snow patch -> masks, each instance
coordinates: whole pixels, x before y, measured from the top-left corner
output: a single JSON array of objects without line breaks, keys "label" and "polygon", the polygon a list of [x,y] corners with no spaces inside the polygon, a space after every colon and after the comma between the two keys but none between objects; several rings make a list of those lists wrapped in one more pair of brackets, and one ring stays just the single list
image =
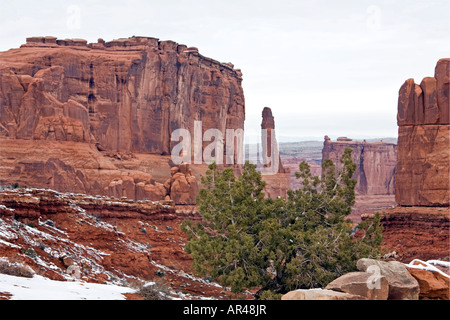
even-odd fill
[{"label": "snow patch", "polygon": [[12,295],[11,300],[126,300],[125,293],[135,293],[134,289],[113,285],[106,285],[89,283],[75,282],[67,282],[50,280],[41,276],[35,276],[32,278],[23,278],[0,274],[0,291],[4,293],[8,293]]},{"label": "snow patch", "polygon": [[430,260],[426,262],[423,261],[418,259],[414,259],[414,260],[410,262],[407,266],[410,268],[419,269],[432,272],[436,272],[444,276],[445,277],[450,278],[450,276],[434,266],[435,265],[440,265],[446,267],[450,267],[450,263],[448,262],[437,260]]}]

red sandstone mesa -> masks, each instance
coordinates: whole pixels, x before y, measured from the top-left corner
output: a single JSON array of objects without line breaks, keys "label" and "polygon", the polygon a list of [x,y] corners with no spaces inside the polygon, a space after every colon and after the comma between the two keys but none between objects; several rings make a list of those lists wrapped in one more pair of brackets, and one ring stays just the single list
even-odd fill
[{"label": "red sandstone mesa", "polygon": [[352,157],[357,166],[354,177],[357,181],[355,192],[359,195],[390,195],[394,194],[394,180],[397,157],[397,147],[394,143],[379,142],[371,143],[354,141],[351,139],[343,137],[334,142],[326,135],[322,152],[322,159],[331,159],[338,168],[340,165],[340,160],[346,148],[350,148],[353,150]]},{"label": "red sandstone mesa", "polygon": [[[165,193],[161,186],[170,176],[169,154],[175,142],[171,142],[171,132],[179,128],[189,129],[193,136],[194,121],[203,121],[203,131],[213,128],[221,130],[244,128],[245,110],[241,71],[229,63],[222,63],[203,56],[195,49],[169,41],[146,37],[135,37],[106,42],[101,39],[96,43],[88,44],[85,40],[73,39],[59,40],[53,37],[32,37],[20,48],[0,53],[0,158],[2,164],[0,184],[19,182],[24,185],[95,194],[105,194],[136,199],[146,198],[156,200]],[[185,184],[177,182],[169,188],[174,192],[186,188]],[[177,196],[181,202],[191,202],[191,197]]]}]

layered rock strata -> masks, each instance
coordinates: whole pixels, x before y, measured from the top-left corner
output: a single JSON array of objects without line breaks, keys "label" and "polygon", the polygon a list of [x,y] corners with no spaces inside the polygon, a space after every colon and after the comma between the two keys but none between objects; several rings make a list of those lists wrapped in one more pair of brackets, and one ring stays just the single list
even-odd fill
[{"label": "layered rock strata", "polygon": [[96,144],[102,149],[112,151],[161,154],[171,154],[171,134],[175,129],[184,128],[194,134],[194,121],[202,121],[204,131],[213,128],[223,132],[227,129],[243,129],[245,115],[241,73],[230,64],[224,64],[199,54],[198,50],[170,41],[160,41],[154,38],[136,37],[105,42],[100,39],[98,43],[88,44],[81,40],[59,40],[49,37],[27,39],[27,43],[19,49],[13,49],[0,54],[0,78],[1,136],[13,139],[25,139],[88,142]]},{"label": "layered rock strata", "polygon": [[394,143],[379,142],[371,143],[355,141],[345,137],[338,138],[337,141],[333,141],[326,135],[322,155],[322,159],[332,159],[338,169],[340,166],[340,160],[346,148],[350,148],[353,150],[352,157],[357,166],[354,178],[358,181],[355,190],[357,195],[393,195],[395,190],[394,181],[397,159],[397,147]]},{"label": "layered rock strata", "polygon": [[[107,42],[100,39],[95,44],[79,39],[60,40],[53,37],[33,37],[19,48],[0,53],[0,157],[2,174],[0,184],[18,183],[22,185],[53,188],[57,190],[130,197],[134,199],[148,198],[156,201],[156,195],[171,196],[171,192],[165,192],[161,186],[171,177],[170,170],[173,165],[168,158],[177,141],[171,141],[171,134],[177,129],[185,129],[191,134],[194,145],[195,121],[202,121],[202,135],[209,129],[217,129],[225,134],[226,129],[244,129],[245,110],[241,71],[229,63],[221,63],[200,54],[196,48],[148,37],[135,37]],[[183,203],[193,203],[192,196],[175,195]],[[146,161],[150,154],[158,156],[160,160]],[[185,188],[176,186],[169,186],[172,191]]]},{"label": "layered rock strata", "polygon": [[[191,269],[192,259],[184,250],[186,236],[180,229],[180,225],[185,218],[197,220],[201,217],[180,213],[172,201],[135,201],[102,196],[92,196],[70,193],[62,193],[45,189],[18,189],[0,190],[0,257],[29,266],[38,274],[50,279],[62,281],[76,281],[119,284],[127,286],[148,282],[150,278],[156,281],[163,280],[175,299],[199,299],[203,298],[228,299],[226,289],[214,283],[193,276]],[[251,295],[245,294],[240,298],[248,299]]]},{"label": "layered rock strata", "polygon": [[402,206],[450,206],[450,177],[449,173],[450,153],[450,105],[449,101],[450,69],[450,59],[440,59],[437,64],[434,77],[428,77],[423,80],[420,85],[414,83],[414,79],[409,79],[404,83],[399,92],[398,113],[399,136],[398,141],[398,165],[396,175],[396,202]]},{"label": "layered rock strata", "polygon": [[449,113],[450,107],[449,100],[450,58],[438,60],[434,78],[425,78],[420,85],[415,84],[413,79],[409,79],[404,83],[399,92],[398,113],[399,136],[398,141],[398,160],[395,181],[395,192],[397,207],[383,212],[384,246],[398,255],[400,259],[441,259],[448,260],[450,249],[449,243],[450,217],[450,177],[449,173],[450,161],[450,124]]}]

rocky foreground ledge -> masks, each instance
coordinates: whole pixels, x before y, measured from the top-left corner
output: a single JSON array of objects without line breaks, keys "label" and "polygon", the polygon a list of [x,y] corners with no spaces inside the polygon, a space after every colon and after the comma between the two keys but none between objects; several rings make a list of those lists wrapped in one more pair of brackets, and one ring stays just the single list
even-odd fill
[{"label": "rocky foreground ledge", "polygon": [[440,261],[434,260],[426,262],[415,260],[406,265],[397,261],[392,261],[388,262],[369,259],[360,259],[357,264],[358,272],[354,272],[346,274],[330,283],[325,289],[297,290],[288,293],[282,297],[282,300],[420,300],[449,300],[450,288],[450,272],[450,262]]},{"label": "rocky foreground ledge", "polygon": [[[396,206],[398,207],[383,210],[381,221],[383,228],[383,246],[390,252],[395,252],[397,261],[408,263],[414,259],[428,260],[439,259],[448,261],[450,257],[450,207],[406,207]],[[373,215],[364,215],[363,219],[369,218]]]}]

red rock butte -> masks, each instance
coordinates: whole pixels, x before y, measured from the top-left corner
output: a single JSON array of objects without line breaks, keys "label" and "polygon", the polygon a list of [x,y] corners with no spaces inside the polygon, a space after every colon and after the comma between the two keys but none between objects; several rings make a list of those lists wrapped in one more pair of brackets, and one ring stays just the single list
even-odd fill
[{"label": "red rock butte", "polygon": [[[194,136],[194,121],[202,121],[203,132],[212,128],[225,132],[229,129],[244,129],[245,103],[242,85],[242,73],[230,63],[223,63],[201,55],[197,48],[149,37],[134,37],[106,42],[100,38],[96,44],[79,39],[58,39],[54,37],[31,37],[19,48],[0,53],[0,135],[1,153],[0,184],[18,183],[27,186],[51,188],[58,191],[123,196],[138,200],[142,198],[158,200],[170,195],[170,190],[190,190],[191,176],[198,177],[203,169],[185,169],[171,176],[170,152],[177,142],[171,141],[171,133],[178,128],[188,129]],[[184,186],[166,180],[175,176],[183,180]],[[192,204],[195,195],[177,197]]]},{"label": "red rock butte", "polygon": [[435,76],[424,78],[420,85],[415,84],[413,79],[409,79],[404,83],[399,92],[398,111],[398,124],[399,128],[398,145],[398,161],[395,186],[396,202],[402,206],[450,206],[450,177],[449,173],[450,153],[450,104],[449,100],[450,70],[450,58],[438,60],[435,72]]},{"label": "red rock butte", "polygon": [[345,137],[338,138],[337,141],[333,141],[326,135],[322,152],[322,160],[331,159],[339,169],[340,165],[340,160],[346,148],[351,148],[353,160],[356,163],[357,167],[353,178],[357,180],[355,191],[358,195],[394,195],[394,179],[397,160],[397,145],[385,142],[376,142],[372,143],[356,141]]},{"label": "red rock butte", "polygon": [[399,135],[398,140],[398,160],[395,179],[395,192],[397,207],[384,211],[382,220],[385,247],[397,253],[400,260],[405,261],[413,259],[441,259],[448,260],[450,249],[449,245],[450,237],[449,231],[450,225],[450,177],[449,173],[450,155],[450,109],[449,96],[450,74],[450,58],[438,60],[434,78],[428,77],[423,80],[420,85],[415,84],[413,79],[407,80],[399,91],[398,112]]}]

